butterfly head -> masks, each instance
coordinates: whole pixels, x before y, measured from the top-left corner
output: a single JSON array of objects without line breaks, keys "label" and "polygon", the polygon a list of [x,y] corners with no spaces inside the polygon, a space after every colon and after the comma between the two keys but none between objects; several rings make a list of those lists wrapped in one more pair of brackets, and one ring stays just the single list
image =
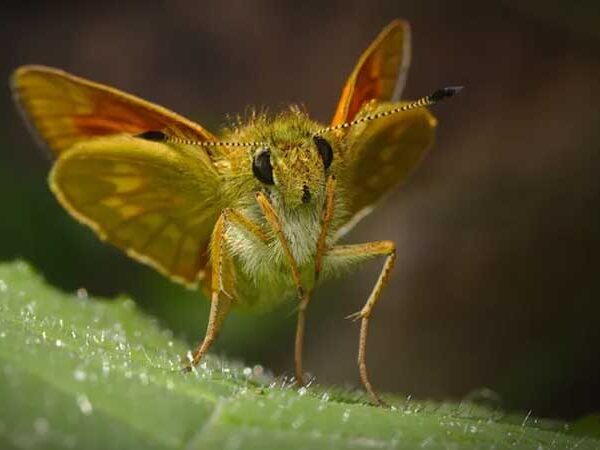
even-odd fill
[{"label": "butterfly head", "polygon": [[323,137],[313,135],[317,125],[299,116],[292,119],[288,116],[274,121],[266,125],[263,133],[260,137],[264,144],[256,148],[251,149],[251,161],[253,177],[260,183],[262,189],[268,192],[274,201],[292,209],[307,207],[323,201],[327,176],[331,172],[335,157],[335,143]]}]

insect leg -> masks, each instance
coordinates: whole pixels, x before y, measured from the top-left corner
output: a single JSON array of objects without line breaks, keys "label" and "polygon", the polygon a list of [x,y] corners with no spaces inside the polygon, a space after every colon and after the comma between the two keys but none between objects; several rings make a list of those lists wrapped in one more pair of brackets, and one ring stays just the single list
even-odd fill
[{"label": "insect leg", "polygon": [[276,212],[264,193],[260,192],[256,194],[256,199],[265,217],[275,232],[285,254],[290,266],[291,274],[298,292],[300,300],[304,297],[303,289],[301,284],[300,273],[297,263],[294,258],[286,238],[283,231],[283,228]]},{"label": "insect leg", "polygon": [[[326,195],[320,234],[317,243],[317,248],[315,258],[315,281],[317,280],[320,273],[323,254],[325,253],[326,248],[326,240],[333,212],[335,188],[335,176],[330,176],[327,181],[326,188]],[[310,300],[310,293],[308,293],[301,300],[299,305],[295,341],[295,366],[296,378],[301,386],[304,384],[303,369],[303,349],[307,307]]]},{"label": "insect leg", "polygon": [[321,270],[323,254],[325,254],[327,237],[331,220],[333,216],[335,193],[335,177],[332,175],[327,178],[325,197],[325,205],[324,203],[321,231],[317,243],[317,247],[315,259],[315,280],[317,280]]},{"label": "insect leg", "polygon": [[376,393],[373,388],[369,380],[366,364],[366,346],[368,331],[369,319],[373,309],[380,297],[381,293],[389,278],[389,275],[395,263],[396,251],[395,244],[390,241],[377,241],[368,243],[352,245],[337,246],[331,249],[327,254],[328,263],[335,263],[335,259],[354,259],[358,262],[378,256],[386,256],[386,259],[377,281],[366,303],[360,311],[347,317],[356,320],[361,320],[358,354],[357,360],[359,368],[360,378],[366,390],[377,404],[383,405],[384,403]]},{"label": "insect leg", "polygon": [[193,353],[188,369],[198,364],[216,338],[233,302],[232,296],[225,288],[224,276],[233,274],[233,268],[226,266],[232,262],[226,252],[227,250],[225,246],[227,226],[233,225],[248,232],[264,243],[267,243],[267,236],[261,228],[243,213],[232,209],[225,209],[215,225],[211,242],[212,275],[211,282],[211,309],[207,329],[204,340]]},{"label": "insect leg", "polygon": [[210,347],[216,338],[228,313],[232,303],[232,299],[229,294],[221,295],[224,291],[223,284],[223,274],[225,259],[225,236],[227,221],[227,214],[225,210],[216,222],[213,232],[211,243],[212,275],[211,276],[211,306],[207,328],[204,339],[192,354],[192,359],[186,367],[187,371],[199,363]]},{"label": "insect leg", "polygon": [[231,209],[227,209],[225,212],[227,221],[235,225],[239,228],[248,232],[264,244],[268,244],[268,236],[261,227],[243,213],[239,211]]},{"label": "insect leg", "polygon": [[305,321],[305,313],[310,297],[310,292],[305,291],[301,284],[300,273],[297,263],[294,258],[286,238],[283,232],[282,226],[276,212],[265,195],[259,192],[256,197],[257,201],[267,220],[275,232],[285,253],[290,266],[291,274],[298,292],[299,302],[298,313],[297,330],[295,342],[295,352],[294,356],[295,366],[295,373],[297,384],[301,386],[305,384],[304,379],[303,363],[302,359]]}]

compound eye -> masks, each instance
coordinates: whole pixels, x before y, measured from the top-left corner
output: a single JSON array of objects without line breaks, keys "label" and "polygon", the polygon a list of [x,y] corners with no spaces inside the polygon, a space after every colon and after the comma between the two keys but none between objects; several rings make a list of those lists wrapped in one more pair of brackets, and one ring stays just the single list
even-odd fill
[{"label": "compound eye", "polygon": [[270,158],[270,151],[266,148],[258,151],[253,160],[252,167],[253,173],[256,178],[260,181],[266,184],[272,185],[274,184],[273,173],[273,169]]},{"label": "compound eye", "polygon": [[333,158],[333,151],[331,146],[328,141],[323,138],[319,136],[314,136],[313,140],[319,152],[324,164],[324,169],[328,169],[332,162]]}]

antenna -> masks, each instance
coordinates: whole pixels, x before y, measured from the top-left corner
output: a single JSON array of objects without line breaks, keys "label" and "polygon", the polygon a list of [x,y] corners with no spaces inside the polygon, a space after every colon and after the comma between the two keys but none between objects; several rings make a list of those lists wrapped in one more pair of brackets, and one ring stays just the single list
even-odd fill
[{"label": "antenna", "polygon": [[164,142],[182,145],[188,145],[204,147],[216,147],[220,146],[233,147],[257,147],[266,146],[266,144],[259,142],[224,141],[198,141],[171,136],[168,135],[161,131],[150,130],[136,135],[136,137],[155,142]]},{"label": "antenna", "polygon": [[432,94],[421,98],[417,100],[396,108],[389,110],[367,115],[355,120],[324,128],[316,132],[315,135],[319,135],[328,132],[348,128],[358,124],[377,119],[398,113],[428,106],[438,103],[440,101],[458,94],[463,88],[462,86],[454,86],[452,87],[447,87],[437,90]]}]

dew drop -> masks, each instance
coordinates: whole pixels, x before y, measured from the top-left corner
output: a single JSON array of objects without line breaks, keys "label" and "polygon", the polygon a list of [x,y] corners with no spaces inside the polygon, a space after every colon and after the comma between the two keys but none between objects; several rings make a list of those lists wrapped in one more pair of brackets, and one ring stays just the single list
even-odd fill
[{"label": "dew drop", "polygon": [[298,393],[300,396],[304,396],[308,391],[306,387],[303,386],[298,389]]},{"label": "dew drop", "polygon": [[85,380],[87,377],[86,373],[82,370],[80,369],[76,369],[73,374],[75,380],[80,382]]},{"label": "dew drop", "polygon": [[61,339],[57,339],[55,342],[56,347],[60,347],[59,348],[64,346],[64,344],[62,340]]},{"label": "dew drop", "polygon": [[47,419],[42,417],[34,420],[33,426],[35,433],[41,436],[42,436],[48,433],[49,429],[49,423]]},{"label": "dew drop", "polygon": [[145,372],[141,372],[139,375],[140,382],[144,385],[148,385],[149,384],[149,380],[148,376]]},{"label": "dew drop", "polygon": [[88,416],[92,414],[93,410],[92,404],[91,403],[88,398],[85,394],[80,394],[82,395],[78,395],[76,400],[82,414],[86,415]]},{"label": "dew drop", "polygon": [[298,429],[303,425],[305,421],[303,417],[301,416],[292,422],[292,428],[294,429]]},{"label": "dew drop", "polygon": [[343,412],[342,419],[343,422],[347,422],[350,416],[350,410],[347,409]]},{"label": "dew drop", "polygon": [[8,290],[8,286],[5,281],[0,279],[0,292],[6,292]]}]

